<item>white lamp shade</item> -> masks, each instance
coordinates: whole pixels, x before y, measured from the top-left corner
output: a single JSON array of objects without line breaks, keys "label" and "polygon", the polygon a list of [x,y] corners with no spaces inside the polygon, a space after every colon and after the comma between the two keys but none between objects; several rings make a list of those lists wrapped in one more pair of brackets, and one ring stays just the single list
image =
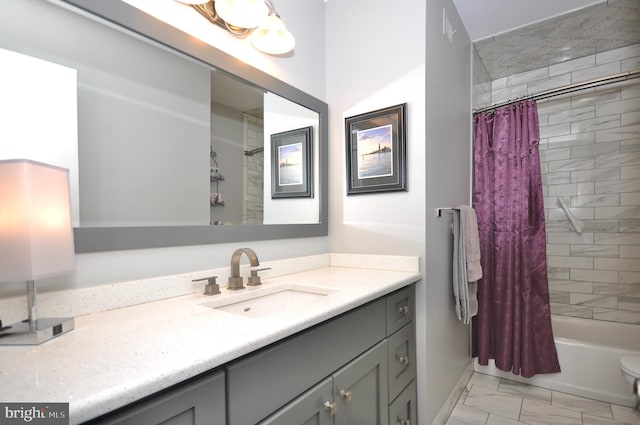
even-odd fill
[{"label": "white lamp shade", "polygon": [[214,4],[217,14],[226,22],[231,25],[243,28],[256,28],[268,17],[269,9],[264,0],[216,0]]},{"label": "white lamp shade", "polygon": [[68,170],[28,160],[2,160],[0,164],[0,281],[15,281],[34,280],[68,272],[74,269],[74,246],[71,219]]},{"label": "white lamp shade", "polygon": [[270,15],[266,21],[258,28],[254,31],[251,37],[251,44],[257,49],[265,53],[275,55],[284,54],[292,51],[295,46],[295,40],[293,36],[287,29],[283,21],[277,15]]}]

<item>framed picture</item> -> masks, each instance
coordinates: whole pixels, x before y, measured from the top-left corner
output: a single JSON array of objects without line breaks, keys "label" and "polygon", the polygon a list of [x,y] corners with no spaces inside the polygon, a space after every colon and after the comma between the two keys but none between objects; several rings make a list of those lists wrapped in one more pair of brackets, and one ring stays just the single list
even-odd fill
[{"label": "framed picture", "polygon": [[313,127],[307,127],[271,135],[271,176],[272,198],[313,197],[313,164],[312,139]]},{"label": "framed picture", "polygon": [[347,168],[348,195],[364,193],[371,193],[391,191],[407,191],[406,172],[406,124],[405,120],[406,108],[406,103],[351,117],[345,119],[346,138]]}]

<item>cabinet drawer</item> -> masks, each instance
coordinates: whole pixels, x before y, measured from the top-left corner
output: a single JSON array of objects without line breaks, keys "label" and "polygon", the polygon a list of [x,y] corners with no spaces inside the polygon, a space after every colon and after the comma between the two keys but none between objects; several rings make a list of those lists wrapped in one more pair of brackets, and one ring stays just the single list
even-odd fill
[{"label": "cabinet drawer", "polygon": [[409,382],[415,378],[416,372],[416,366],[415,327],[415,323],[411,322],[390,337],[388,339],[388,355],[389,387],[389,400],[394,400],[397,395],[407,386]]},{"label": "cabinet drawer", "polygon": [[396,400],[393,401],[389,407],[389,425],[418,425],[417,416],[417,396],[415,380],[401,392],[401,393]]},{"label": "cabinet drawer", "polygon": [[194,424],[225,425],[225,378],[223,372],[217,372],[168,390],[141,402],[90,422],[91,424],[110,425],[150,425],[165,424],[169,425]]},{"label": "cabinet drawer", "polygon": [[243,425],[254,424],[264,418],[380,341],[385,338],[385,299],[380,299],[301,333],[233,363],[227,367],[227,379],[228,425]]},{"label": "cabinet drawer", "polygon": [[[259,424],[260,425],[303,425],[307,424],[326,425],[333,425],[333,416],[331,412],[331,408],[333,399],[333,379],[329,377],[316,386],[299,397]],[[328,407],[324,403],[329,403]]]},{"label": "cabinet drawer", "polygon": [[414,320],[415,314],[415,289],[413,285],[411,285],[388,296],[386,301],[387,303],[387,337],[410,322]]}]

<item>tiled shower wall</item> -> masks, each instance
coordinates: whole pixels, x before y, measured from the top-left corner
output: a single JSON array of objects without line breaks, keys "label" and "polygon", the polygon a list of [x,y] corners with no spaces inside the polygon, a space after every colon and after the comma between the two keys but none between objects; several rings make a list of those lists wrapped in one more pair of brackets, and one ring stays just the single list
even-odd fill
[{"label": "tiled shower wall", "polygon": [[[263,200],[263,189],[264,155],[262,150],[251,155],[245,154],[243,164],[243,171],[245,183],[245,203],[243,206],[243,224],[262,224],[264,207]],[[244,113],[245,146],[244,149],[250,151],[264,146],[263,133],[263,118],[257,114]]]},{"label": "tiled shower wall", "polygon": [[[552,313],[593,319],[640,324],[640,78],[633,83],[604,86],[538,102],[540,123],[540,148],[547,220],[547,254]],[[491,81],[491,103],[497,102],[569,84],[640,68],[640,43]],[[559,197],[563,198],[573,213],[585,225],[581,233],[576,233],[557,203]]]}]

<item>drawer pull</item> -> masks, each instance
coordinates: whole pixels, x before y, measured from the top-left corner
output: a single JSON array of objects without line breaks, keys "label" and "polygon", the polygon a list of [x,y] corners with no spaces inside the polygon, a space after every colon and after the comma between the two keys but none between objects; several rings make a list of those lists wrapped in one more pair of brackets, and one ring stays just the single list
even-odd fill
[{"label": "drawer pull", "polygon": [[334,402],[326,401],[324,404],[324,409],[329,412],[330,412],[331,416],[333,416],[336,414],[337,408],[337,404]]},{"label": "drawer pull", "polygon": [[409,363],[409,358],[404,356],[400,356],[399,355],[398,360],[405,368]]},{"label": "drawer pull", "polygon": [[406,316],[407,315],[409,314],[409,307],[408,305],[404,305],[399,307],[399,313],[400,313]]},{"label": "drawer pull", "polygon": [[346,390],[340,390],[339,394],[342,399],[347,403],[351,400],[352,396],[352,394],[350,390],[344,391]]},{"label": "drawer pull", "polygon": [[408,419],[402,419],[398,417],[398,421],[397,419],[398,424],[403,425],[411,425],[411,421]]}]

